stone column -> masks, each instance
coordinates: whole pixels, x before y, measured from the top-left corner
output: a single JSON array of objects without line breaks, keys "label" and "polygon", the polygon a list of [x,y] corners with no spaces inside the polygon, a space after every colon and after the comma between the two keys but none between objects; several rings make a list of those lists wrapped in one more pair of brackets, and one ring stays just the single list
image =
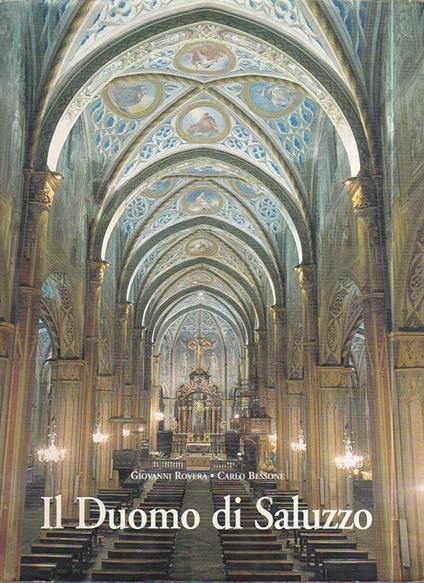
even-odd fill
[{"label": "stone column", "polygon": [[287,433],[288,451],[288,476],[290,489],[295,489],[299,490],[299,494],[302,498],[304,494],[305,466],[305,454],[294,452],[291,447],[291,443],[298,443],[299,432],[302,427],[304,430],[304,396],[298,392],[303,389],[303,385],[302,381],[292,380],[288,380],[288,392],[285,396],[285,408],[287,412],[288,429]]},{"label": "stone column", "polygon": [[146,329],[143,326],[135,330],[134,337],[134,348],[133,352],[134,364],[134,394],[136,402],[136,415],[144,419],[146,418],[145,407],[144,375],[145,367],[145,333]]},{"label": "stone column", "polygon": [[[8,322],[0,322],[0,443],[3,444],[6,442],[6,436],[8,421],[7,415],[8,407],[7,396],[8,398],[8,392],[7,388],[10,380],[11,358],[11,354],[13,347],[13,337],[15,328],[13,324]],[[3,447],[0,447],[0,468],[3,468],[3,458],[5,451]],[[1,471],[0,476],[0,489],[2,483],[4,474]],[[0,509],[0,517],[1,515],[1,507]]]},{"label": "stone column", "polygon": [[[282,307],[272,306],[272,313],[275,362],[276,402],[277,467],[277,472],[286,474],[286,468],[288,457],[288,421],[285,408],[287,391],[287,372],[286,359],[287,351],[286,338],[287,334],[286,317],[286,309]],[[279,488],[288,488],[288,475],[285,480],[279,480]]]},{"label": "stone column", "polygon": [[405,577],[409,580],[422,580],[424,576],[424,472],[424,332],[406,331],[393,334],[395,361],[395,380],[397,387],[400,421],[400,453],[403,487],[403,492],[400,518],[406,518],[408,550],[402,545],[402,563],[407,566],[409,554],[410,568]]},{"label": "stone column", "polygon": [[303,358],[304,380],[305,410],[305,428],[307,447],[306,457],[307,489],[308,502],[311,509],[319,509],[320,502],[319,479],[320,475],[319,460],[320,445],[319,440],[318,393],[317,365],[318,361],[318,336],[317,313],[317,296],[316,265],[301,265],[296,268],[299,278],[302,305],[303,325]]},{"label": "stone column", "polygon": [[267,373],[266,375],[267,362],[266,351],[267,353],[266,341],[267,337],[266,330],[257,329],[255,332],[256,336],[255,341],[256,345],[257,379],[258,388],[259,406],[264,413],[266,413],[267,405]]},{"label": "stone column", "polygon": [[25,493],[25,478],[27,463],[27,451],[30,434],[32,392],[38,334],[38,326],[42,285],[45,277],[45,265],[48,229],[49,211],[53,204],[54,197],[62,177],[58,173],[46,172],[28,172],[26,176],[26,185],[28,204],[22,226],[22,239],[17,276],[18,287],[16,292],[15,327],[10,374],[6,373],[8,383],[4,388],[3,401],[5,409],[2,415],[7,426],[3,434],[6,441],[2,442],[3,456],[3,465],[0,472],[2,477],[0,499],[0,580],[15,580],[19,578],[19,562]]},{"label": "stone column", "polygon": [[352,480],[346,472],[338,469],[333,461],[336,456],[344,455],[344,440],[346,424],[350,424],[349,398],[353,372],[351,368],[338,367],[334,366],[329,367],[321,366],[319,370],[319,399],[320,429],[321,477],[323,481],[323,488],[324,500],[321,500],[325,508],[332,509],[352,507],[353,499]]},{"label": "stone column", "polygon": [[377,206],[377,182],[370,178],[352,178],[345,182],[351,198],[357,223],[360,274],[362,283],[361,292],[367,353],[368,394],[370,415],[370,436],[374,497],[374,522],[376,530],[378,577],[382,580],[397,580],[401,578],[400,564],[396,466],[395,462],[394,407],[393,388],[390,381],[390,376],[384,274],[384,240],[380,228],[379,214]]},{"label": "stone column", "polygon": [[51,361],[52,396],[51,415],[56,421],[57,444],[66,450],[66,455],[64,461],[55,465],[53,469],[55,473],[55,492],[48,495],[62,494],[62,517],[71,517],[76,516],[77,512],[75,501],[80,470],[79,463],[80,413],[82,383],[84,376],[84,361],[68,359],[70,360],[61,360]]},{"label": "stone column", "polygon": [[122,433],[121,424],[109,422],[112,415],[114,377],[111,375],[99,375],[97,378],[97,415],[101,422],[101,431],[109,435],[108,441],[94,446],[96,454],[95,459],[96,465],[95,469],[96,481],[96,489],[103,488],[112,488],[113,445],[112,436],[116,425]]},{"label": "stone column", "polygon": [[152,363],[152,383],[150,387],[150,423],[149,427],[150,441],[150,449],[154,451],[157,449],[157,440],[158,422],[155,415],[159,410],[159,376],[160,358],[160,354],[153,354]]},{"label": "stone column", "polygon": [[[117,303],[116,308],[116,323],[115,346],[115,378],[113,394],[113,402],[112,406],[113,416],[123,416],[122,404],[124,388],[129,346],[128,347],[129,337],[129,324],[131,313],[132,304],[128,302]],[[122,429],[120,424],[114,423],[112,430],[112,450],[118,450],[122,449]]]},{"label": "stone column", "polygon": [[94,450],[92,435],[95,430],[96,422],[96,388],[98,368],[98,355],[99,321],[101,298],[101,290],[108,265],[105,261],[89,260],[86,305],[85,340],[85,348],[84,352],[86,365],[81,412],[80,463],[80,485],[79,496],[93,495],[95,483],[93,473],[92,461]]}]

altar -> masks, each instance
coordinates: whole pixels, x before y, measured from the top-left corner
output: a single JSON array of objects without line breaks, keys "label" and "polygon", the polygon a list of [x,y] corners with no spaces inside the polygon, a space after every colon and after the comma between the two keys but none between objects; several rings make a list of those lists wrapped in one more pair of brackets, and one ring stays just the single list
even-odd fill
[{"label": "altar", "polygon": [[189,453],[210,453],[211,451],[211,442],[199,441],[201,442],[186,442],[186,452]]}]

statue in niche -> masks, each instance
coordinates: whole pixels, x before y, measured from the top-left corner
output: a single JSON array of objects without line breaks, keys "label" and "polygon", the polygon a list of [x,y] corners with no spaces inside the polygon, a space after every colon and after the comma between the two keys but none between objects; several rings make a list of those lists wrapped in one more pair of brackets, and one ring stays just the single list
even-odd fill
[{"label": "statue in niche", "polygon": [[171,424],[171,428],[174,433],[177,433],[178,431],[178,427],[179,427],[177,419],[174,418]]}]

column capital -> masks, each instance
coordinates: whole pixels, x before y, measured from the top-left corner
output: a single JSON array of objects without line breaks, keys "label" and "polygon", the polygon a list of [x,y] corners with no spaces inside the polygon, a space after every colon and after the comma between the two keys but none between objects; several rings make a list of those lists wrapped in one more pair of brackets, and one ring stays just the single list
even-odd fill
[{"label": "column capital", "polygon": [[270,310],[272,315],[273,323],[282,322],[285,320],[287,312],[287,308],[282,306],[274,305],[275,306],[270,306]]},{"label": "column capital", "polygon": [[51,367],[52,381],[61,382],[77,382],[82,381],[85,363],[83,360],[71,359],[58,359],[49,361]]},{"label": "column capital", "polygon": [[15,327],[12,323],[4,321],[0,321],[0,358],[6,358],[9,356],[10,340],[11,335],[15,331]]},{"label": "column capital", "polygon": [[344,389],[352,387],[354,376],[354,370],[352,367],[334,366],[318,366],[319,382],[319,387],[322,389]]},{"label": "column capital", "polygon": [[29,200],[30,204],[40,205],[48,210],[52,207],[55,195],[58,189],[59,185],[63,178],[63,176],[57,172],[43,171],[37,171],[27,170],[26,172],[29,182]]},{"label": "column capital", "polygon": [[127,320],[130,314],[133,304],[130,302],[123,302],[121,303],[117,303],[116,305],[117,313],[117,317],[118,321],[123,321]]},{"label": "column capital", "polygon": [[260,343],[264,341],[266,338],[267,333],[266,329],[256,329],[255,332],[255,339],[256,343]]},{"label": "column capital", "polygon": [[377,199],[376,178],[372,177],[351,177],[343,181],[348,190],[348,193],[351,199],[354,211],[359,211],[377,208]]},{"label": "column capital", "polygon": [[110,264],[104,261],[100,260],[94,260],[90,259],[89,262],[89,283],[95,287],[100,287],[103,285],[106,271]]},{"label": "column capital", "polygon": [[398,331],[390,334],[390,336],[394,350],[394,364],[396,369],[419,368],[424,366],[424,332],[412,331]]},{"label": "column capital", "polygon": [[299,282],[301,289],[313,288],[316,284],[316,276],[317,266],[313,264],[307,265],[305,264],[301,264],[293,268],[297,273],[299,278]]}]

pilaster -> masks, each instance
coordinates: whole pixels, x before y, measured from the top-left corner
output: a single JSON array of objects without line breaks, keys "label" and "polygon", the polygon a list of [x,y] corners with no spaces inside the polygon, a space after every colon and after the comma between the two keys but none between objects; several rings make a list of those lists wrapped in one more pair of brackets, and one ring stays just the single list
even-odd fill
[{"label": "pilaster", "polygon": [[78,360],[58,360],[50,362],[52,387],[52,403],[51,407],[52,417],[56,419],[56,425],[57,441],[66,451],[65,459],[54,468],[55,476],[55,492],[48,495],[62,494],[62,511],[64,517],[76,516],[76,507],[73,501],[77,495],[76,486],[79,472],[80,411],[82,382],[84,377],[84,361]]},{"label": "pilaster", "polygon": [[346,425],[350,423],[349,399],[352,382],[353,369],[347,367],[329,366],[322,366],[318,368],[319,374],[319,394],[321,477],[323,484],[321,491],[323,495],[321,502],[327,509],[352,507],[353,498],[352,479],[344,472],[338,469],[333,461],[335,457],[344,454],[344,447],[343,443]]},{"label": "pilaster", "polygon": [[[287,393],[287,367],[286,362],[287,348],[286,344],[287,330],[286,309],[282,307],[274,306],[271,309],[272,316],[274,345],[275,361],[274,365],[276,384],[276,425],[277,447],[277,457],[278,473],[286,474],[286,469],[288,457],[288,422],[287,413],[285,407],[285,397]],[[285,480],[279,480],[279,487],[284,488],[288,487],[288,475]]]},{"label": "pilaster", "polygon": [[86,363],[81,415],[80,462],[80,486],[79,495],[87,496],[94,493],[95,482],[92,469],[92,461],[94,452],[93,447],[92,435],[95,429],[96,421],[96,386],[98,366],[99,323],[101,299],[101,292],[108,263],[100,260],[90,260],[88,266],[88,274],[86,308],[85,335],[85,359]]},{"label": "pilaster", "polygon": [[380,226],[378,203],[378,192],[379,180],[369,177],[356,177],[345,181],[352,203],[357,224],[360,274],[361,283],[360,296],[362,302],[367,353],[368,395],[370,416],[370,438],[373,478],[374,502],[374,522],[376,529],[378,575],[381,580],[397,580],[401,578],[397,494],[397,481],[395,455],[395,435],[394,428],[397,422],[393,393],[394,389],[391,384],[389,359],[384,272],[384,244]]},{"label": "pilaster", "polygon": [[308,501],[311,508],[319,508],[320,498],[319,479],[320,475],[319,460],[320,445],[319,441],[318,388],[317,370],[318,356],[317,296],[316,265],[300,265],[294,269],[298,272],[302,304],[303,326],[303,349],[305,409],[305,423],[307,447],[306,455],[307,489]]},{"label": "pilaster", "polygon": [[[400,425],[400,452],[402,464],[404,516],[407,522],[407,533],[409,550],[410,568],[407,579],[414,580],[420,580],[424,578],[424,525],[422,519],[424,515],[424,369],[424,332],[404,332],[393,333],[392,339],[394,351],[395,378],[399,407]],[[403,553],[403,565],[407,561]]]},{"label": "pilaster", "polygon": [[109,488],[114,487],[112,471],[113,446],[112,435],[116,426],[121,433],[121,424],[117,423],[111,423],[109,418],[113,416],[113,391],[114,377],[111,375],[97,375],[97,414],[101,424],[101,428],[102,432],[108,434],[109,438],[105,443],[94,446],[96,451],[95,460],[95,464],[96,488]]},{"label": "pilaster", "polygon": [[[4,387],[3,402],[6,407],[2,418],[7,427],[2,433],[5,439],[2,445],[4,450],[3,465],[0,472],[4,477],[1,484],[0,503],[0,580],[13,580],[19,578],[19,555],[25,495],[25,478],[29,437],[33,380],[35,365],[42,284],[45,277],[49,213],[62,176],[55,172],[26,172],[27,205],[25,217],[22,223],[25,227],[19,257],[17,276],[18,287],[16,296],[14,345],[11,354],[10,375],[7,371],[7,383]],[[8,350],[12,347],[8,343]]]}]

